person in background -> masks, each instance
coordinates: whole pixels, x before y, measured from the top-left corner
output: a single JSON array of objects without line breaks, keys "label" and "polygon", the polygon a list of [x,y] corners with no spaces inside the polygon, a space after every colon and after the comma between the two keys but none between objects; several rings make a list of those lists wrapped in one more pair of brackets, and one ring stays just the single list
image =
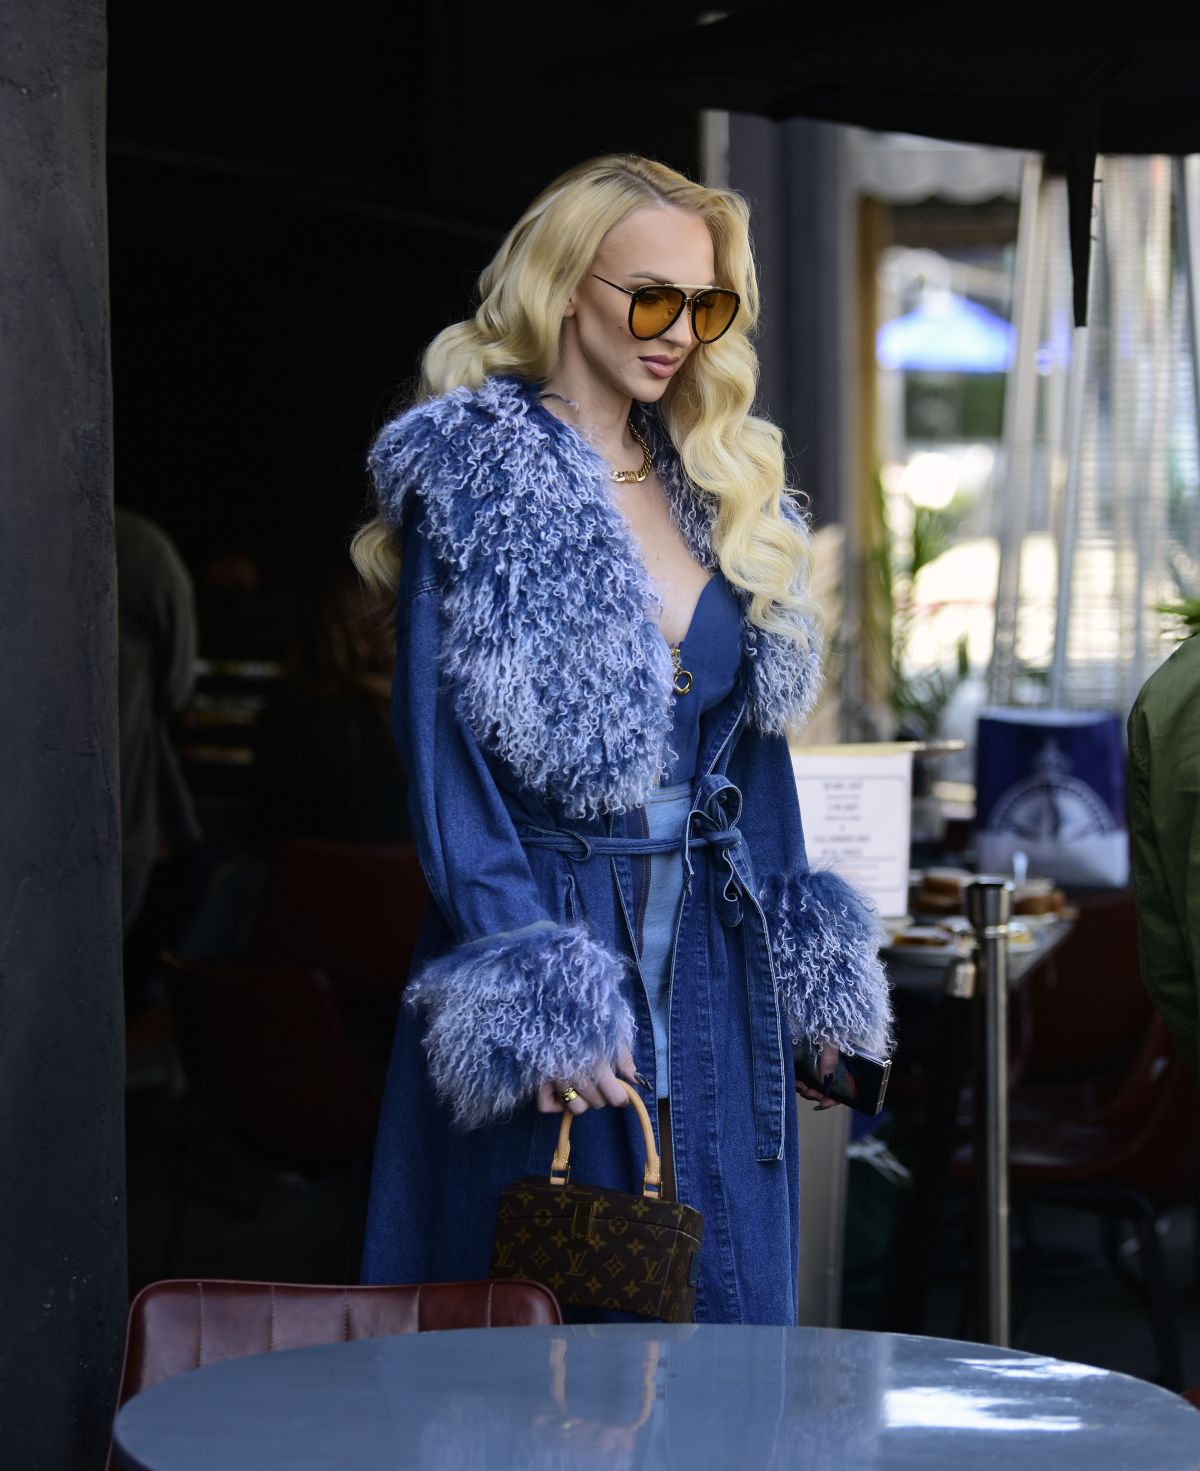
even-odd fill
[{"label": "person in background", "polygon": [[190,960],[233,959],[247,954],[256,918],[281,843],[289,839],[317,839],[329,842],[389,845],[410,842],[403,767],[391,733],[389,713],[393,660],[388,629],[366,611],[362,586],[351,564],[340,561],[312,570],[295,589],[285,634],[283,672],[257,718],[253,741],[252,789],[238,850],[220,865],[178,944],[179,955]]},{"label": "person in background", "polygon": [[272,856],[280,841],[289,837],[372,844],[395,844],[410,841],[403,772],[390,727],[390,702],[393,661],[388,628],[367,614],[361,582],[351,564],[339,558],[335,564],[316,569],[296,594],[286,636],[283,678],[271,691],[255,727],[254,793],[247,825],[247,846],[266,857]]},{"label": "person in background", "polygon": [[1129,809],[1132,866],[1136,896],[1141,974],[1152,999],[1168,1027],[1189,1070],[1200,1079],[1200,638],[1193,635],[1152,675],[1139,694],[1128,720],[1130,771]]},{"label": "person in background", "polygon": [[197,637],[192,580],[172,541],[150,519],[117,506],[115,520],[118,585],[118,637],[119,761],[121,789],[123,923],[127,937],[141,913],[155,862],[199,842],[202,834],[171,739],[170,722],[188,702],[194,684]]},{"label": "person in background", "polygon": [[284,599],[272,564],[265,561],[251,545],[251,538],[234,526],[213,527],[208,550],[197,559],[197,593],[202,655],[210,660],[278,660],[281,656],[284,633]]}]

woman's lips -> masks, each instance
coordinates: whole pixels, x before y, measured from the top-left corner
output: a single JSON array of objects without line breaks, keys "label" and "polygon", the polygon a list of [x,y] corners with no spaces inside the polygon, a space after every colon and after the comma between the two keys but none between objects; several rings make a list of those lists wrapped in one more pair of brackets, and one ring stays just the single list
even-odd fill
[{"label": "woman's lips", "polygon": [[657,356],[644,356],[639,359],[652,374],[660,379],[670,377],[678,365],[679,359]]}]

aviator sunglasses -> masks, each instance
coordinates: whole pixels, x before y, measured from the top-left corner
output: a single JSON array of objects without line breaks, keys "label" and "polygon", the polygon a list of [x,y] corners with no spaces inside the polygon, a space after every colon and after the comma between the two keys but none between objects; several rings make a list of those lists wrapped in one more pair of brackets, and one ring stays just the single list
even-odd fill
[{"label": "aviator sunglasses", "polygon": [[718,340],[733,323],[740,305],[740,294],[723,288],[705,288],[689,295],[681,286],[653,284],[631,289],[595,275],[595,279],[627,294],[631,298],[628,323],[631,334],[639,340],[650,340],[659,337],[671,328],[686,308],[690,308],[692,331],[698,342],[707,344]]}]

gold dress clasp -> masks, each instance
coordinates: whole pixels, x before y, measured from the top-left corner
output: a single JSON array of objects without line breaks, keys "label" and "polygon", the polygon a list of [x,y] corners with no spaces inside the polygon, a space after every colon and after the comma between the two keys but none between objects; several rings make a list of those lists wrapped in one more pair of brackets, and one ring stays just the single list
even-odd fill
[{"label": "gold dress clasp", "polygon": [[692,685],[692,674],[682,667],[681,651],[679,646],[670,646],[670,652],[674,669],[673,691],[678,696],[683,696],[690,692]]}]

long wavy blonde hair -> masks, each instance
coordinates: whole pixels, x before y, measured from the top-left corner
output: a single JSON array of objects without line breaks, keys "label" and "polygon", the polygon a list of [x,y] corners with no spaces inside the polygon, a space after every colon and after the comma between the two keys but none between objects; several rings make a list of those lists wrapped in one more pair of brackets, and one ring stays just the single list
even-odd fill
[{"label": "long wavy blonde hair", "polygon": [[[691,352],[660,400],[661,415],[688,479],[717,499],[713,546],[725,577],[750,595],[749,617],[757,626],[805,641],[795,614],[820,617],[815,603],[800,590],[807,586],[810,560],[808,538],[781,509],[786,490],[781,431],[751,413],[758,381],[758,364],[752,341],[760,306],[746,202],[734,192],[700,186],[666,165],[635,155],[609,155],[579,164],[551,183],[524,212],[478,280],[479,306],[473,317],[446,328],[432,340],[422,358],[420,399],[461,387],[479,387],[489,375],[514,374],[536,383],[548,380],[557,365],[566,301],[590,267],[606,233],[636,209],[655,204],[685,210],[705,220],[713,242],[717,282],[739,291],[743,305],[731,329],[716,342]],[[363,579],[379,594],[391,593],[399,577],[399,558],[386,529],[378,517],[357,531],[350,552]]]}]

